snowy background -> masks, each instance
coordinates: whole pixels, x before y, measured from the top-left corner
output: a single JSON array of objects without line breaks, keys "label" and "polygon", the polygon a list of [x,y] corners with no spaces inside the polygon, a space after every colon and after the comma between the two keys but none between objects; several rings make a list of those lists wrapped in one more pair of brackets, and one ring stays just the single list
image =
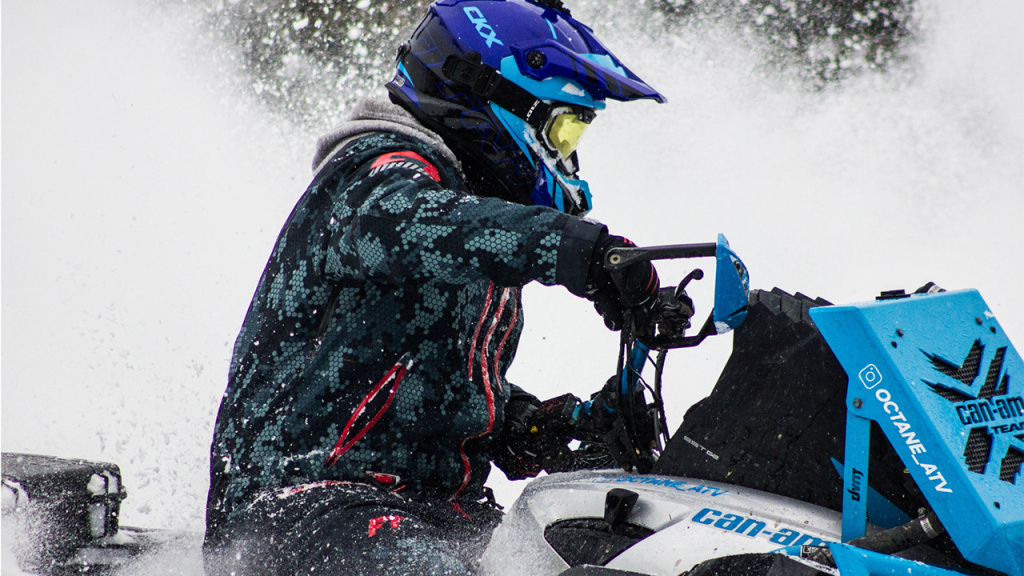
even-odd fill
[{"label": "snowy background", "polygon": [[[207,483],[207,450],[235,336],[279,228],[307,183],[314,140],[335,118],[315,121],[269,110],[257,87],[238,71],[233,49],[204,32],[202,5],[101,0],[13,0],[2,6],[2,449],[117,462],[130,495],[122,507],[122,524],[202,531]],[[917,35],[900,64],[814,90],[782,69],[765,67],[762,48],[714,21],[657,35],[643,26],[644,15],[618,9],[616,19],[597,16],[602,4],[581,2],[577,12],[630,67],[669,98],[669,103],[611,104],[590,130],[579,152],[597,203],[592,216],[641,244],[707,242],[724,232],[749,267],[754,288],[797,290],[838,303],[868,300],[883,289],[913,289],[930,280],[950,289],[978,288],[1011,338],[1024,347],[1024,225],[1024,5],[1018,0],[930,0],[917,3]],[[617,337],[607,332],[589,306],[558,288],[529,287],[526,292],[527,328],[510,379],[546,398],[570,391],[585,397],[614,370]],[[677,425],[686,406],[706,395],[729,351],[729,336],[670,356],[666,383],[671,426]],[[693,291],[702,319],[709,307],[711,276]],[[511,503],[519,486],[495,479],[500,501]],[[663,281],[678,280],[688,266],[660,266]]]}]

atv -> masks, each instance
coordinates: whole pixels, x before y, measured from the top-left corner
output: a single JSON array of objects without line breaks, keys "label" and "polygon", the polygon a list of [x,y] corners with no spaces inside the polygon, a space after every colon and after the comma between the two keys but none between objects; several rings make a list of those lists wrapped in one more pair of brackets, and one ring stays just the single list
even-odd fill
[{"label": "atv", "polygon": [[[617,423],[603,438],[588,438],[580,451],[595,451],[594,444],[614,457],[619,470],[587,470],[552,474],[530,482],[496,531],[483,560],[484,574],[545,576],[878,575],[1002,574],[1024,576],[1024,384],[1024,363],[977,291],[945,292],[930,283],[915,293],[884,291],[875,301],[845,306],[782,291],[750,291],[747,270],[722,236],[716,244],[618,249],[604,263],[613,272],[638,260],[716,257],[715,302],[711,315],[694,336],[683,335],[693,306],[684,289],[689,281],[704,277],[698,268],[662,297],[677,314],[625,323],[617,372]],[[710,396],[688,409],[676,433],[668,435],[661,393],[666,351],[699,345],[706,337],[734,330],[733,351]]]},{"label": "atv", "polygon": [[[607,429],[583,437],[567,470],[532,480],[509,510],[483,555],[481,573],[496,576],[753,576],[1002,574],[1024,576],[1024,364],[977,290],[946,292],[930,284],[915,292],[885,291],[872,302],[840,306],[798,293],[750,290],[747,269],[722,235],[716,243],[617,248],[608,252],[605,264],[614,277],[636,260],[715,258],[715,303],[707,321],[693,334],[687,334],[694,309],[685,288],[705,274],[697,267],[675,287],[662,289],[658,307],[644,314],[626,313],[614,381],[615,419]],[[3,510],[5,529],[14,524],[22,538],[13,548],[22,569],[40,574],[103,573],[188,535],[118,527],[118,510],[125,493],[117,465],[20,454],[3,454]],[[688,409],[677,431],[670,436],[662,398],[662,376],[668,350],[696,347],[708,337],[733,332],[733,352],[710,395]]]}]

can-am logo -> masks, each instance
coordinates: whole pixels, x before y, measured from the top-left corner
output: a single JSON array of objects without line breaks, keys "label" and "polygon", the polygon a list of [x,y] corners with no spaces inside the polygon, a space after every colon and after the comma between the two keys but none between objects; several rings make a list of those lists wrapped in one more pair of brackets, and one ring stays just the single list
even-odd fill
[{"label": "can-am logo", "polygon": [[728,513],[712,508],[703,508],[691,517],[691,522],[708,526],[712,526],[752,538],[763,538],[777,545],[784,546],[820,546],[825,542],[821,539],[789,528],[781,527],[778,521],[773,519],[760,519],[752,514],[746,516]]},{"label": "can-am logo", "polygon": [[492,44],[504,45],[502,41],[498,39],[494,30],[488,23],[486,18],[478,8],[474,7],[465,7],[464,11],[468,18],[473,23],[478,34],[485,39],[488,48],[492,47]]},{"label": "can-am logo", "polygon": [[985,346],[980,339],[975,341],[962,361],[956,362],[936,354],[924,352],[935,371],[943,375],[943,379],[923,379],[933,392],[948,402],[955,418],[966,430],[967,440],[962,461],[968,471],[983,475],[992,470],[1002,481],[1012,484],[1017,483],[1024,465],[1024,397],[1019,392],[1019,375],[1011,379],[1007,347],[996,347],[987,366],[983,365]]}]

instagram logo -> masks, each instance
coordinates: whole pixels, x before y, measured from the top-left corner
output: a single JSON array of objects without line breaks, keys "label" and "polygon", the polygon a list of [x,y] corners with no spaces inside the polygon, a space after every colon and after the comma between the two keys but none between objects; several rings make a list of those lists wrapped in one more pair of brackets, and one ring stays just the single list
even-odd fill
[{"label": "instagram logo", "polygon": [[860,380],[866,389],[871,389],[878,385],[882,380],[882,376],[880,372],[874,364],[869,364],[862,369],[859,373]]}]

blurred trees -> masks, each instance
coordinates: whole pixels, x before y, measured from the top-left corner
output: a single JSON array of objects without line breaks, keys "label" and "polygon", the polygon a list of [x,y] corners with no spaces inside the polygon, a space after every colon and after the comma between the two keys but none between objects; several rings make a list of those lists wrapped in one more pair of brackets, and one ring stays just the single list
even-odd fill
[{"label": "blurred trees", "polygon": [[[207,0],[204,10],[206,29],[238,49],[229,56],[243,72],[244,81],[266,106],[307,127],[340,121],[348,107],[367,93],[382,94],[380,86],[393,75],[395,50],[408,36],[425,13],[430,0]],[[795,72],[809,88],[819,89],[866,71],[883,70],[901,58],[901,48],[912,32],[913,0],[570,0],[566,6],[586,21],[586,14],[629,13],[662,23],[662,33],[672,35],[690,34],[703,20],[734,27],[741,38],[759,48],[767,67]],[[607,22],[589,22],[602,36],[617,25],[614,15]]]},{"label": "blurred trees", "polygon": [[768,60],[771,65],[786,67],[798,66],[811,87],[820,87],[868,70],[883,70],[902,57],[901,46],[910,35],[913,27],[913,0],[656,0],[658,10],[664,12],[670,21],[680,22],[697,18],[711,18],[729,21],[749,38],[769,44]]},{"label": "blurred trees", "polygon": [[253,91],[272,109],[304,124],[323,124],[325,119],[340,120],[343,110],[361,97],[382,85],[393,74],[396,49],[410,34],[425,12],[429,0],[220,0],[207,9],[207,24],[210,30],[238,48],[237,59],[245,71]]}]

